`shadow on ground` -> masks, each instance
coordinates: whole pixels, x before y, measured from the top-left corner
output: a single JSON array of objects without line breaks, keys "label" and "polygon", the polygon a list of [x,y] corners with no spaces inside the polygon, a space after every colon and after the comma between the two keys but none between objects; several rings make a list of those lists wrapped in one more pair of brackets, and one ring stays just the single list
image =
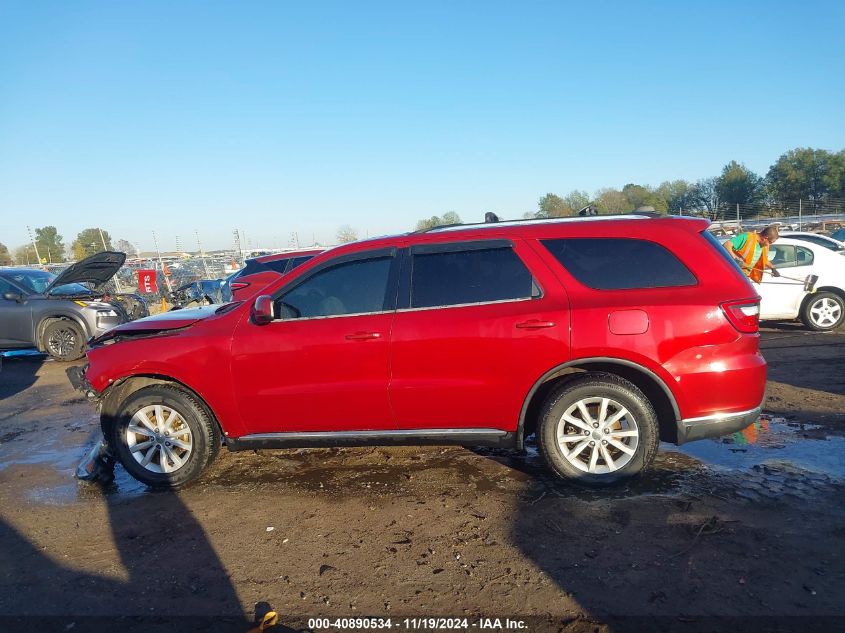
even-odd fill
[{"label": "shadow on ground", "polygon": [[[72,630],[76,631],[230,631],[242,633],[248,629],[251,621],[241,610],[237,595],[226,570],[216,554],[199,522],[174,491],[166,491],[147,494],[129,503],[118,501],[107,487],[100,489],[107,505],[111,535],[128,579],[124,582],[101,575],[74,570],[47,556],[9,525],[0,520],[0,568],[10,601],[3,610],[6,615],[0,616],[0,626],[3,630],[28,631]],[[202,578],[216,578],[214,584],[204,584]]]},{"label": "shadow on ground", "polygon": [[[0,356],[0,402],[25,390],[34,385],[38,378],[38,371],[47,358],[43,355],[28,355],[24,356]],[[3,415],[10,417],[17,412]]]}]

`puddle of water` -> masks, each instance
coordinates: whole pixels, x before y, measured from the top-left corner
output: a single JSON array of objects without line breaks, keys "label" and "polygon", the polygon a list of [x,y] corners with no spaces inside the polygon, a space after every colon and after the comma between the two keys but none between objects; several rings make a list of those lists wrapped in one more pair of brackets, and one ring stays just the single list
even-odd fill
[{"label": "puddle of water", "polygon": [[[434,485],[448,489],[452,486],[486,492],[504,491],[532,480],[560,494],[590,501],[653,495],[713,494],[717,496],[756,499],[791,495],[800,496],[824,490],[845,480],[845,438],[828,435],[818,426],[787,423],[783,418],[765,419],[732,436],[690,443],[681,447],[662,445],[652,468],[643,475],[609,488],[592,490],[559,481],[548,473],[535,445],[530,440],[524,453],[501,449],[479,448],[470,453],[454,447],[397,453],[375,449],[302,449],[224,456],[198,484],[203,487],[246,488],[274,485],[343,495],[353,491],[392,495]],[[0,445],[0,472],[16,464],[36,468],[43,476],[33,476],[28,496],[37,502],[62,504],[105,495],[131,498],[151,492],[117,464],[114,483],[104,486],[74,480],[74,470],[88,448],[98,439],[98,431],[93,431],[85,443],[65,434],[56,435],[39,444],[13,441]],[[497,468],[486,459],[506,467]]]},{"label": "puddle of water", "polygon": [[762,419],[740,432],[720,438],[692,442],[681,447],[667,446],[663,450],[682,453],[718,470],[747,470],[756,467],[785,467],[791,470],[820,474],[838,480],[845,479],[845,438],[823,434],[818,426],[786,422],[782,417],[770,420]]},{"label": "puddle of water", "polygon": [[14,350],[0,352],[0,356],[4,358],[29,357],[38,356],[46,356],[46,354],[38,351],[39,350],[32,348],[34,349]]},{"label": "puddle of water", "polygon": [[786,422],[783,418],[763,419],[739,433],[720,438],[697,441],[680,447],[662,443],[652,468],[640,476],[610,487],[599,489],[587,489],[558,480],[548,474],[532,438],[528,439],[525,454],[497,449],[475,449],[477,453],[529,476],[557,493],[591,502],[653,495],[688,496],[711,495],[719,497],[753,500],[775,499],[788,495],[799,497],[828,490],[835,485],[841,485],[845,479],[845,438],[826,434],[819,426]]},{"label": "puddle of water", "polygon": [[104,487],[90,483],[76,480],[75,471],[78,464],[91,447],[100,438],[99,429],[90,434],[85,444],[79,444],[77,438],[63,434],[49,436],[42,442],[36,445],[31,442],[8,442],[0,445],[0,472],[18,466],[35,467],[28,477],[34,484],[27,492],[28,499],[41,503],[62,504],[71,503],[80,499],[100,497],[104,494],[118,494],[123,497],[130,497],[145,493],[148,489],[134,479],[119,465],[115,470],[115,481]]}]

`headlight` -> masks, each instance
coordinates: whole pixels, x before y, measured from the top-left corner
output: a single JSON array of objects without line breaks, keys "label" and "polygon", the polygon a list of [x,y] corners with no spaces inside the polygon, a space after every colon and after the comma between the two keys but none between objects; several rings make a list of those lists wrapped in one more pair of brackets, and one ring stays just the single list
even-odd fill
[{"label": "headlight", "polygon": [[118,313],[114,310],[100,310],[96,313],[98,317],[118,317]]},{"label": "headlight", "polygon": [[111,304],[100,301],[92,301],[78,300],[74,300],[74,304],[75,303],[80,306],[85,307],[97,309],[110,308]]}]

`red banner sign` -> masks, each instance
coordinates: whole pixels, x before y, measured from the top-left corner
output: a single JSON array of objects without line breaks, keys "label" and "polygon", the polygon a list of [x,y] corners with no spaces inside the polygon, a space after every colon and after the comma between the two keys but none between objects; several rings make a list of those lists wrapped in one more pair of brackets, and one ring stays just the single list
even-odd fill
[{"label": "red banner sign", "polygon": [[156,275],[156,271],[148,269],[140,269],[137,271],[138,281],[138,291],[141,293],[158,293]]}]

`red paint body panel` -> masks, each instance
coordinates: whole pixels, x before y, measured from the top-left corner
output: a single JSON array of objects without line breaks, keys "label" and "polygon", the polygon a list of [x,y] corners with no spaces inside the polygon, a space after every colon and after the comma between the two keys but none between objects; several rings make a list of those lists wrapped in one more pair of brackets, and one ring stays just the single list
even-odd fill
[{"label": "red paint body panel", "polygon": [[649,325],[649,320],[648,315],[644,310],[618,310],[611,312],[608,318],[608,327],[611,334],[620,335],[634,335],[643,334],[647,332]]},{"label": "red paint body panel", "polygon": [[390,396],[398,428],[464,428],[483,427],[514,431],[526,396],[537,379],[550,368],[569,359],[569,306],[565,292],[540,258],[519,241],[514,248],[543,290],[542,298],[443,308],[430,308],[397,312],[392,334]]},{"label": "red paint body panel", "polygon": [[[232,284],[232,301],[247,301],[258,295],[265,288],[282,277],[280,273],[268,270],[238,277]],[[246,287],[237,287],[242,284],[246,284]]]},{"label": "red paint body panel", "polygon": [[146,338],[128,339],[115,343],[92,348],[88,353],[89,367],[85,375],[94,389],[101,392],[117,381],[132,376],[158,376],[171,378],[187,386],[203,398],[215,414],[226,432],[234,436],[242,435],[244,431],[231,378],[231,339],[234,326],[245,311],[234,311],[222,315],[210,317],[184,330]]},{"label": "red paint body panel", "polygon": [[[541,298],[470,305],[295,320],[279,320],[260,326],[250,320],[250,301],[234,307],[229,312],[182,324],[180,331],[91,348],[87,379],[98,392],[128,375],[166,375],[187,385],[205,399],[230,437],[269,432],[491,427],[514,432],[528,394],[542,375],[562,364],[580,359],[611,358],[629,361],[656,375],[672,393],[683,419],[750,410],[760,405],[765,384],[765,363],[758,351],[758,334],[741,334],[730,324],[719,305],[726,301],[756,297],[753,287],[698,234],[707,227],[706,221],[670,219],[619,220],[534,223],[432,232],[357,242],[321,253],[287,275],[270,280],[261,293],[273,294],[331,259],[372,249],[483,239],[509,239],[543,291]],[[539,240],[564,237],[631,237],[659,242],[684,262],[697,279],[697,285],[682,288],[606,291],[586,287],[569,274]]]},{"label": "red paint body panel", "polygon": [[[380,430],[392,428],[393,422],[388,399],[388,349],[393,313],[293,320],[278,320],[266,325],[256,325],[249,319],[243,319],[234,332],[231,356],[234,387],[247,433],[341,430]],[[360,333],[378,334],[378,338],[346,338]]]}]

